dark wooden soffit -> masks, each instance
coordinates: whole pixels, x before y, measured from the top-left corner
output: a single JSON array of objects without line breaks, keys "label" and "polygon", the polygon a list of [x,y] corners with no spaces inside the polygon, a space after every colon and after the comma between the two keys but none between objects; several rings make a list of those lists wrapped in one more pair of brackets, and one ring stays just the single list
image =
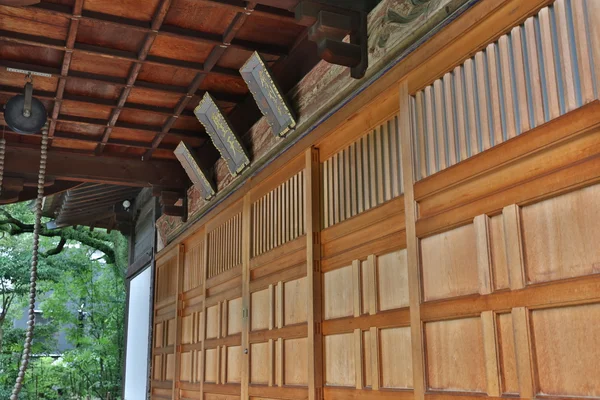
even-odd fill
[{"label": "dark wooden soffit", "polygon": [[[43,215],[53,219],[48,228],[57,228],[76,225],[82,225],[94,228],[116,229],[124,233],[130,233],[133,217],[131,212],[134,200],[139,193],[141,189],[124,186],[103,184],[85,183],[61,193],[47,198],[43,210]],[[129,208],[123,205],[124,201],[129,201]]]},{"label": "dark wooden soffit", "polygon": [[[50,116],[51,151],[73,151],[112,157],[174,159],[173,150],[181,140],[196,150],[206,146],[207,137],[202,126],[193,115],[192,110],[206,92],[210,92],[222,110],[227,113],[246,101],[248,90],[238,71],[255,50],[272,66],[287,57],[306,30],[296,23],[292,10],[297,1],[287,2],[220,0],[46,0],[36,5],[22,8],[0,6],[0,104],[20,92],[24,82],[24,75],[7,72],[6,67],[37,71],[50,76],[34,78],[34,94],[44,102]],[[12,135],[6,135],[10,146],[35,144],[39,140]]]}]

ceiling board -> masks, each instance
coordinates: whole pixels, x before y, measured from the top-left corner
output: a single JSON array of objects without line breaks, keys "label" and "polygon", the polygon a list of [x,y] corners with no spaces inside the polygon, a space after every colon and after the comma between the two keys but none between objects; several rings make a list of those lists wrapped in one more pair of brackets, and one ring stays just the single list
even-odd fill
[{"label": "ceiling board", "polygon": [[225,9],[214,3],[195,0],[174,0],[172,3],[164,23],[168,25],[176,26],[191,30],[218,34],[222,34],[224,30],[231,22],[237,13],[234,9]]},{"label": "ceiling board", "polygon": [[159,1],[160,0],[120,0],[116,1],[98,0],[86,0],[84,3],[84,10],[88,10],[121,17],[143,21],[150,21],[154,14]]},{"label": "ceiling board", "polygon": [[167,36],[157,36],[150,51],[150,55],[160,57],[199,63],[204,62],[210,53],[214,46],[214,45],[199,41],[195,41],[190,39],[184,39]]},{"label": "ceiling board", "polygon": [[138,52],[142,45],[146,35],[145,33],[138,30],[128,28],[114,24],[86,19],[82,19],[79,24],[77,36],[77,42],[82,43],[131,52]]},{"label": "ceiling board", "polygon": [[72,56],[71,65],[71,70],[74,71],[84,72],[121,78],[126,78],[133,63],[128,61],[100,57],[80,52],[74,52]]}]

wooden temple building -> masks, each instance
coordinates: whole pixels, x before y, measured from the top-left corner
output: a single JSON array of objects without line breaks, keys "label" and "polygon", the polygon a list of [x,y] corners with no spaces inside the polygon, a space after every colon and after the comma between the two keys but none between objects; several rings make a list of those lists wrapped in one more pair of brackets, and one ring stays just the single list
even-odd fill
[{"label": "wooden temple building", "polygon": [[[10,6],[18,0],[1,0],[0,15],[0,103],[21,92],[25,75],[14,70],[33,71],[33,93],[48,109],[50,146],[48,161],[45,214],[54,218],[54,226],[82,225],[120,230],[131,237],[124,399],[235,400],[328,400],[581,399],[600,398],[600,1],[596,0],[256,0],[46,0],[24,7]],[[7,145],[2,203],[34,197],[41,136],[13,133],[1,120]]]}]

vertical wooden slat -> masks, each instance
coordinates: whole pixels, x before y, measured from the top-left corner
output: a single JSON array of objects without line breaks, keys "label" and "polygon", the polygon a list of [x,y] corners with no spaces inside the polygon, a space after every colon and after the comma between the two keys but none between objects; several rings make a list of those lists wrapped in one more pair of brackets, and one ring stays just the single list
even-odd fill
[{"label": "vertical wooden slat", "polygon": [[333,174],[333,224],[337,224],[340,220],[340,203],[339,180],[339,167],[338,154],[335,154],[332,158],[333,170],[332,168]]},{"label": "vertical wooden slat", "polygon": [[535,32],[534,20],[531,18],[525,21],[525,29],[523,32],[523,37],[527,44],[525,48],[525,54],[527,54],[527,60],[526,65],[528,68],[530,77],[529,82],[530,87],[529,92],[531,96],[530,101],[532,103],[534,122],[535,126],[539,126],[545,122],[544,111],[541,82],[541,78],[538,54],[538,45]]},{"label": "vertical wooden slat", "polygon": [[487,393],[489,396],[498,397],[501,395],[501,390],[499,370],[499,358],[497,348],[498,350],[496,335],[497,331],[494,312],[492,311],[486,311],[481,314],[484,346],[485,362],[487,386]]},{"label": "vertical wooden slat", "polygon": [[276,325],[278,329],[283,328],[284,315],[284,306],[283,299],[284,301],[283,292],[283,282],[279,281],[275,287],[276,295]]},{"label": "vertical wooden slat", "polygon": [[376,194],[376,206],[384,202],[384,196],[385,188],[384,190],[383,163],[383,132],[383,128],[380,126],[375,129],[373,134],[375,143],[376,153],[375,157],[376,165],[375,169],[376,177],[376,185],[377,189]]},{"label": "vertical wooden slat", "polygon": [[404,192],[406,223],[407,260],[408,270],[409,299],[410,307],[411,337],[414,395],[414,400],[424,400],[425,386],[425,381],[423,355],[423,334],[421,326],[421,316],[420,312],[421,292],[418,241],[416,234],[416,206],[414,198],[414,181],[412,149],[415,147],[412,141],[409,105],[408,83],[406,81],[400,84],[399,110],[400,108],[399,127],[401,136],[402,154],[402,170],[404,185]]},{"label": "vertical wooden slat", "polygon": [[557,118],[560,114],[559,97],[554,52],[552,41],[552,34],[549,11],[548,7],[544,7],[538,14],[541,36],[541,41],[540,45],[542,50],[545,76],[546,86],[546,95],[548,103],[549,113],[550,119]]},{"label": "vertical wooden slat", "polygon": [[352,215],[352,202],[351,197],[352,195],[350,173],[351,166],[350,153],[350,146],[343,151],[344,155],[344,188],[345,206],[344,219],[349,219]]},{"label": "vertical wooden slat", "polygon": [[454,99],[455,95],[453,91],[452,84],[453,77],[451,73],[446,73],[443,78],[444,92],[444,97],[443,101],[446,112],[445,113],[447,135],[448,157],[448,165],[450,166],[456,164],[457,158],[455,128],[455,120]]},{"label": "vertical wooden slat", "polygon": [[[583,105],[589,102],[596,97],[594,93],[594,81],[593,72],[591,66],[592,54],[589,52],[592,47],[588,37],[588,29],[586,26],[586,4],[589,14],[589,9],[598,11],[598,6],[593,4],[595,2],[588,2],[584,5],[584,0],[579,0],[569,2],[572,8],[573,22],[575,36],[575,40],[577,52],[577,59],[581,84],[581,93]],[[596,18],[596,23],[599,19],[597,15],[591,14],[590,18]],[[589,29],[599,29],[591,24]]]},{"label": "vertical wooden slat", "polygon": [[438,171],[442,170],[448,167],[447,159],[446,155],[447,151],[446,144],[446,130],[445,128],[446,122],[444,114],[444,104],[443,83],[439,79],[434,82],[433,87],[434,92],[433,103],[434,130],[437,141]]},{"label": "vertical wooden slat", "polygon": [[387,123],[390,125],[390,140],[391,154],[390,167],[391,173],[390,177],[392,186],[391,197],[396,197],[400,195],[401,191],[401,184],[400,180],[401,168],[399,154],[399,140],[397,126],[397,122],[395,118],[390,122]]},{"label": "vertical wooden slat", "polygon": [[502,78],[502,87],[499,89],[503,91],[505,119],[504,117],[506,134],[507,140],[515,137],[517,133],[516,129],[517,119],[517,114],[518,110],[515,107],[515,101],[513,97],[513,77],[511,72],[513,68],[509,44],[509,39],[508,35],[503,35],[499,40],[498,45],[498,49],[500,60],[500,69],[499,74]]},{"label": "vertical wooden slat", "polygon": [[436,149],[434,121],[432,91],[431,86],[427,86],[424,91],[424,118],[425,120],[424,129],[427,141],[426,142],[428,166],[428,175],[432,175],[438,171],[438,163],[436,153]]},{"label": "vertical wooden slat", "polygon": [[490,101],[486,76],[487,76],[487,70],[483,52],[479,52],[475,54],[475,73],[477,89],[476,91],[477,101],[476,107],[477,107],[479,119],[480,136],[482,152],[488,149],[491,147],[491,137],[492,133],[490,127],[490,120],[492,117],[488,111],[490,108]]},{"label": "vertical wooden slat", "polygon": [[520,398],[533,398],[535,393],[534,388],[534,383],[531,359],[531,342],[529,324],[529,318],[527,309],[523,307],[512,308],[512,318],[515,343],[515,349]]},{"label": "vertical wooden slat", "polygon": [[530,101],[527,91],[527,81],[525,73],[525,65],[522,33],[522,28],[518,26],[512,29],[510,39],[510,44],[512,48],[513,70],[516,93],[515,101],[518,107],[518,112],[520,124],[516,126],[518,134],[526,131],[530,129],[534,120],[533,114],[530,114],[528,105]]},{"label": "vertical wooden slat", "polygon": [[364,136],[356,144],[356,157],[357,167],[356,171],[357,175],[357,191],[356,195],[357,199],[357,212],[361,213],[365,210],[364,201],[364,193],[365,195],[363,176],[364,172],[363,171],[364,166],[363,161],[363,148]]},{"label": "vertical wooden slat", "polygon": [[414,106],[416,110],[416,127],[417,127],[415,144],[419,150],[418,155],[419,166],[418,170],[417,181],[429,175],[429,170],[427,146],[427,139],[425,133],[425,127],[424,104],[423,91],[419,91],[415,97],[415,102]]},{"label": "vertical wooden slat", "polygon": [[466,111],[464,104],[465,104],[465,94],[463,89],[464,85],[463,78],[463,70],[461,66],[454,68],[453,76],[454,94],[453,99],[455,103],[456,133],[459,152],[459,161],[465,160],[468,156],[467,140],[468,142]]},{"label": "vertical wooden slat", "polygon": [[575,109],[578,105],[575,85],[573,64],[571,56],[572,52],[570,34],[568,27],[568,23],[567,12],[565,6],[565,0],[557,0],[554,4],[554,10],[556,18],[556,24],[558,44],[560,55],[561,67],[564,85],[563,95],[567,112]]},{"label": "vertical wooden slat", "polygon": [[584,0],[585,13],[586,19],[586,27],[589,34],[591,54],[590,62],[592,70],[592,75],[596,98],[600,98],[600,5],[598,1],[594,0]]},{"label": "vertical wooden slat", "polygon": [[350,184],[349,188],[350,202],[350,216],[357,215],[358,211],[357,202],[357,182],[356,175],[357,171],[356,164],[357,166],[356,155],[356,141],[350,145],[349,149],[350,159]]},{"label": "vertical wooden slat", "polygon": [[391,175],[392,177],[391,168],[391,153],[394,149],[390,147],[390,133],[389,124],[386,122],[381,125],[383,141],[381,146],[383,155],[382,160],[383,167],[382,172],[383,187],[384,191],[383,196],[383,201],[389,201],[392,197],[392,184]]},{"label": "vertical wooden slat", "polygon": [[378,199],[377,195],[379,188],[377,184],[377,156],[376,133],[376,129],[368,135],[369,141],[369,159],[370,163],[369,167],[370,177],[370,181],[371,207],[374,207],[378,205]]},{"label": "vertical wooden slat", "polygon": [[478,137],[479,135],[479,126],[477,122],[477,109],[475,83],[474,64],[473,60],[469,59],[464,62],[464,79],[465,95],[467,102],[466,111],[468,116],[467,120],[468,124],[467,132],[469,140],[470,157],[479,153]]},{"label": "vertical wooden slat", "polygon": [[478,273],[479,281],[479,290],[480,294],[488,294],[492,292],[491,273],[491,256],[489,230],[489,217],[486,215],[480,215],[474,218],[474,224],[476,240]]},{"label": "vertical wooden slat", "polygon": [[504,238],[506,245],[507,253],[507,263],[509,267],[510,286],[512,290],[516,290],[524,288],[526,283],[522,243],[519,210],[518,206],[513,204],[504,208],[503,211]]},{"label": "vertical wooden slat", "polygon": [[363,158],[364,196],[364,209],[367,210],[371,208],[371,199],[372,187],[370,167],[370,153],[369,142],[370,134],[362,139]]},{"label": "vertical wooden slat", "polygon": [[500,87],[499,81],[501,78],[497,65],[497,45],[493,43],[487,46],[485,53],[487,60],[488,84],[490,107],[492,112],[490,116],[492,120],[494,145],[498,145],[504,141],[503,124],[503,119],[502,111],[503,105],[501,100],[504,96],[504,92],[502,87]]}]

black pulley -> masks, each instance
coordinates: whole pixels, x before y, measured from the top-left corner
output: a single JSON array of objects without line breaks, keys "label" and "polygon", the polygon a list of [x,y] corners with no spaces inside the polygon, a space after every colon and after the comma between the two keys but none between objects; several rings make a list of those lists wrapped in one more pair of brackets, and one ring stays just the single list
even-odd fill
[{"label": "black pulley", "polygon": [[9,128],[18,133],[25,134],[33,134],[39,132],[46,122],[47,116],[45,107],[41,101],[32,96],[33,88],[31,83],[25,84],[25,93],[11,98],[5,105],[4,114],[5,121]]}]

